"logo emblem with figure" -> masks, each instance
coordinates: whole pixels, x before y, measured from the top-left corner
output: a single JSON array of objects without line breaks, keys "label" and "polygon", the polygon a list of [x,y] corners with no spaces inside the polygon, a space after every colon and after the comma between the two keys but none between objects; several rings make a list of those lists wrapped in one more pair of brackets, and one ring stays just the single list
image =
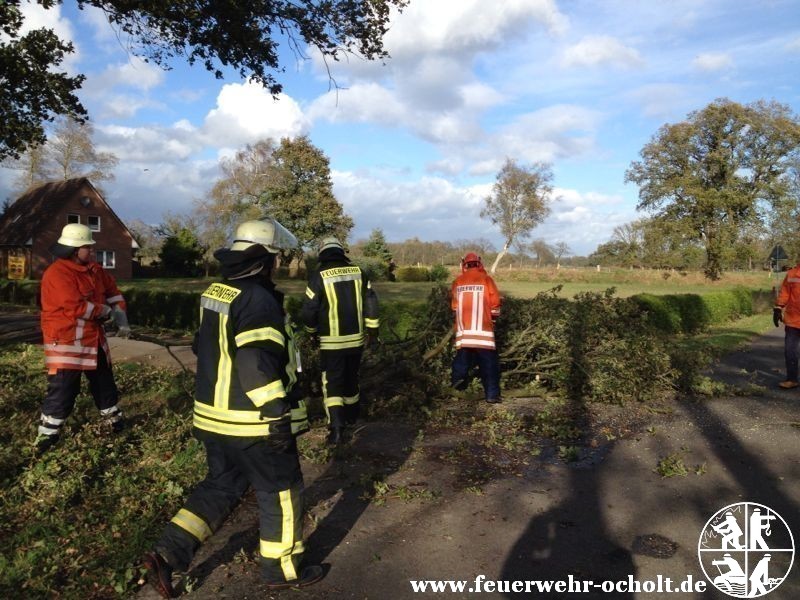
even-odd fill
[{"label": "logo emblem with figure", "polygon": [[750,502],[743,502],[724,507],[712,516],[702,530],[698,545],[698,555],[701,567],[707,579],[719,590],[730,596],[740,598],[754,598],[768,594],[780,586],[791,570],[794,558],[794,543],[791,530],[780,515],[767,506]]}]

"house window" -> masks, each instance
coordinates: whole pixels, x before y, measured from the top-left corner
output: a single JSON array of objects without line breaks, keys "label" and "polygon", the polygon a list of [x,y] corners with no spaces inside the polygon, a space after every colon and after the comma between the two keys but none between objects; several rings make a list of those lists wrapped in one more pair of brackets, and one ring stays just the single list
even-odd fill
[{"label": "house window", "polygon": [[80,223],[80,215],[71,213],[67,215],[67,223],[69,224],[76,223]]},{"label": "house window", "polygon": [[115,269],[115,251],[107,250],[97,250],[96,253],[97,262],[103,267],[109,269]]},{"label": "house window", "polygon": [[91,231],[97,232],[101,230],[101,220],[99,216],[87,216],[87,222],[88,226]]}]

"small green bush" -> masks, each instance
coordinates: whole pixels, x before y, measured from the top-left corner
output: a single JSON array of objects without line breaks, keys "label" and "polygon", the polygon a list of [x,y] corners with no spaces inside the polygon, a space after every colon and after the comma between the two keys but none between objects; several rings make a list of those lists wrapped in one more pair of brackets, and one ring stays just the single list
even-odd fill
[{"label": "small green bush", "polygon": [[437,264],[432,267],[429,272],[429,277],[430,281],[437,282],[443,282],[449,280],[451,276],[448,268],[441,264]]},{"label": "small green bush", "polygon": [[360,257],[352,261],[355,265],[359,266],[364,274],[372,281],[387,281],[391,280],[389,265],[376,258],[364,257]]},{"label": "small green bush", "polygon": [[398,268],[395,274],[397,282],[422,282],[430,280],[430,271],[425,267],[406,266]]}]

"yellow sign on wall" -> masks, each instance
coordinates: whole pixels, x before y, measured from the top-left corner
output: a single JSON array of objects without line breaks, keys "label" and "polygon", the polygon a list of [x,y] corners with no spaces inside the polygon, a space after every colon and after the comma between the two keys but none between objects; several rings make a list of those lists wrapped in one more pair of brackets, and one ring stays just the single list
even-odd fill
[{"label": "yellow sign on wall", "polygon": [[25,258],[16,256],[8,256],[8,279],[13,280],[25,279]]}]

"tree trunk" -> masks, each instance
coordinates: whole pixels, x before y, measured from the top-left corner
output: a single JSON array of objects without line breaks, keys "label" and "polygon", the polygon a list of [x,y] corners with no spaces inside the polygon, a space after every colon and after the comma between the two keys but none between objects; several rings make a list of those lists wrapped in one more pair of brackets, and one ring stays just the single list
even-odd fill
[{"label": "tree trunk", "polygon": [[501,260],[505,255],[507,253],[510,246],[513,240],[509,238],[505,243],[503,248],[496,258],[490,270],[490,274],[494,275],[499,264]]}]

